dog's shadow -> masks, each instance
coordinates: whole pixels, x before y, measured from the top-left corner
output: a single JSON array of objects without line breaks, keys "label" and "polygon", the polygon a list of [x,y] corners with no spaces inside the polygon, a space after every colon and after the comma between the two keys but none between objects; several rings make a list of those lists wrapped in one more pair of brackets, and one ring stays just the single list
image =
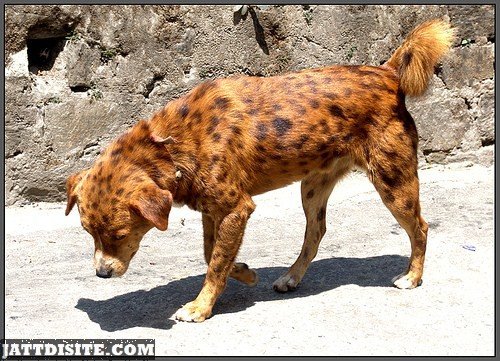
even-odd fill
[{"label": "dog's shadow", "polygon": [[[408,263],[408,258],[397,255],[385,255],[366,258],[334,258],[315,261],[310,266],[301,284],[295,291],[283,294],[277,293],[272,289],[272,282],[287,271],[287,267],[269,267],[257,269],[260,280],[257,286],[251,288],[230,279],[224,293],[217,302],[213,310],[213,315],[238,312],[252,306],[257,302],[280,300],[308,296],[331,290],[343,285],[353,284],[364,287],[392,287],[391,278],[404,270]],[[196,275],[173,281],[165,285],[156,287],[148,291],[140,290],[117,296],[107,300],[97,301],[91,299],[81,298],[75,307],[87,313],[90,319],[100,325],[101,329],[111,332],[135,327],[145,327],[161,329],[169,329],[177,322],[171,319],[176,310],[184,304],[194,299],[201,288],[205,275]]]}]

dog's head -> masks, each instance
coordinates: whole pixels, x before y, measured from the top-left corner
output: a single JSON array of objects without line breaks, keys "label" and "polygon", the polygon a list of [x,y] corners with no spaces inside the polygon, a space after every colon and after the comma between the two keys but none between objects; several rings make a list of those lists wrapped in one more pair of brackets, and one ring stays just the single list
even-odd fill
[{"label": "dog's head", "polygon": [[130,261],[137,251],[142,238],[153,226],[162,231],[168,228],[168,217],[173,201],[169,186],[175,187],[175,169],[165,154],[165,142],[151,136],[147,126],[139,124],[108,147],[91,168],[70,176],[66,182],[67,194],[66,216],[76,204],[79,211],[82,226],[93,237],[95,246],[94,261],[97,276],[105,278],[122,276],[126,271]]}]

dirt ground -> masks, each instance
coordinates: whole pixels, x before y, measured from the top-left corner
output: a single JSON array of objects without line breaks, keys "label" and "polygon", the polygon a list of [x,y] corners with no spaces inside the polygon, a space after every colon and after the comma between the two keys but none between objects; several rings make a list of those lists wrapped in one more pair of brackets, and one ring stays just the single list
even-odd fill
[{"label": "dirt ground", "polygon": [[77,211],[65,218],[63,204],[41,204],[6,208],[6,338],[155,338],[157,355],[494,355],[494,172],[493,167],[461,165],[437,166],[420,171],[423,214],[430,226],[423,285],[413,290],[400,290],[391,286],[391,278],[406,268],[410,251],[410,242],[364,175],[354,173],[337,186],[330,199],[327,214],[327,232],[316,257],[298,289],[292,293],[280,294],[273,291],[272,282],[281,275],[299,254],[305,227],[301,206],[299,183],[255,198],[257,207],[248,225],[239,259],[258,271],[261,280],[256,287],[250,288],[231,280],[215,308],[213,317],[200,324],[175,322],[173,315],[181,305],[193,299],[200,290],[206,268],[203,261],[201,215],[184,207],[172,209],[168,232],[151,231],[143,240],[141,248],[124,277],[116,279],[98,279],[92,267],[93,241],[81,228]]}]

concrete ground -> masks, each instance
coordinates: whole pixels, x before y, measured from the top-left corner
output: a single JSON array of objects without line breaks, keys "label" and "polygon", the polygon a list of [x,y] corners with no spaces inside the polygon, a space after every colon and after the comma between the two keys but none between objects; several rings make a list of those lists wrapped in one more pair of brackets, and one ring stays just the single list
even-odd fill
[{"label": "concrete ground", "polygon": [[364,175],[354,173],[336,187],[329,202],[326,234],[316,258],[297,290],[286,295],[272,291],[272,282],[283,273],[299,253],[305,226],[298,184],[256,197],[257,208],[248,225],[239,259],[258,271],[261,282],[251,289],[231,279],[215,308],[213,317],[200,324],[176,322],[172,316],[181,305],[193,299],[201,287],[206,266],[203,261],[201,215],[186,208],[172,209],[168,232],[151,231],[145,238],[127,273],[120,279],[99,279],[92,267],[93,241],[80,226],[77,210],[64,218],[64,204],[41,204],[6,208],[6,338],[155,338],[157,355],[494,355],[494,168],[461,165],[437,166],[420,171],[423,214],[430,226],[426,267],[422,286],[412,290],[399,290],[391,286],[391,278],[406,268],[410,251],[410,242]]}]

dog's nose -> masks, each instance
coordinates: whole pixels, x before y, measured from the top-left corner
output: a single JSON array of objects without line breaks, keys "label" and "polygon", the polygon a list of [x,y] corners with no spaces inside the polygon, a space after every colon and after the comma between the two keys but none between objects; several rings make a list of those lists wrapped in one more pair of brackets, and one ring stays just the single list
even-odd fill
[{"label": "dog's nose", "polygon": [[112,274],[112,270],[105,269],[103,268],[98,268],[100,269],[96,269],[96,276],[100,277],[101,278],[111,278]]}]

